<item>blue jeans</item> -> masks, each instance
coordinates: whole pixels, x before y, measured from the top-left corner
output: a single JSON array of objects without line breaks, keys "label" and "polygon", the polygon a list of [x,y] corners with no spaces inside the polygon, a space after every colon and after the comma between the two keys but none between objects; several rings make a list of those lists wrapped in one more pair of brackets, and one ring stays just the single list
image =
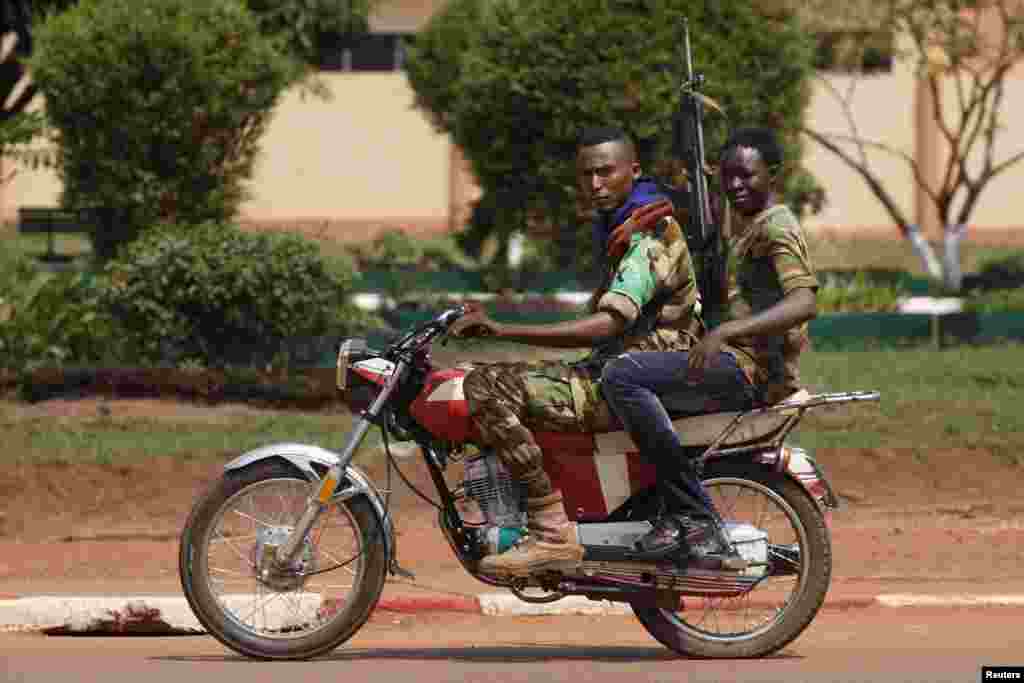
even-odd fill
[{"label": "blue jeans", "polygon": [[[656,465],[658,482],[673,482],[714,515],[714,506],[704,487],[700,482],[686,449],[674,429],[666,404],[675,416],[748,409],[754,405],[753,388],[731,355],[721,352],[712,367],[703,371],[699,377],[690,376],[687,352],[633,352],[620,355],[605,365],[601,381],[601,389],[605,399],[631,436],[644,458]],[[668,504],[663,487],[662,500]]]}]

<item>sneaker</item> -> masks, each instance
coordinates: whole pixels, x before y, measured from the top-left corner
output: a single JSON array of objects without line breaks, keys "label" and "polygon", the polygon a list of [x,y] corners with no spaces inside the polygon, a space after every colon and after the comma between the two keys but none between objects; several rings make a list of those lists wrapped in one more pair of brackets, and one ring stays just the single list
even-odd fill
[{"label": "sneaker", "polygon": [[682,548],[686,525],[686,519],[684,515],[668,514],[663,514],[653,522],[653,529],[635,542],[637,552],[645,556],[655,556],[660,557],[677,551]]},{"label": "sneaker", "polygon": [[635,543],[637,553],[641,558],[660,559],[671,556],[682,561],[688,566],[717,570],[722,569],[739,570],[747,568],[746,561],[733,549],[725,546],[719,538],[712,520],[706,517],[686,514],[664,514],[654,522],[653,529]]},{"label": "sneaker", "polygon": [[745,570],[748,566],[747,561],[736,551],[732,545],[725,545],[717,532],[715,524],[709,519],[705,517],[694,518],[690,517],[686,521],[685,533],[686,551],[685,558],[686,566],[710,570],[727,570],[738,571]]}]

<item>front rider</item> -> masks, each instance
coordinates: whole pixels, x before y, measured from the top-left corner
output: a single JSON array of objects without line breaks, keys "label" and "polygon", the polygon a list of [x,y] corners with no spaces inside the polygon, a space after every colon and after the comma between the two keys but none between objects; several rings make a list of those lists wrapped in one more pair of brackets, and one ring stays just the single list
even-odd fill
[{"label": "front rider", "polygon": [[[606,365],[601,385],[606,399],[644,455],[659,463],[659,482],[674,479],[690,498],[690,509],[678,508],[663,515],[639,545],[649,552],[667,552],[683,544],[694,532],[714,539],[708,527],[715,510],[670,420],[663,401],[692,412],[734,409],[779,402],[799,389],[798,356],[809,344],[808,321],[815,317],[817,281],[801,226],[793,212],[779,200],[775,185],[782,163],[782,150],[773,131],[762,127],[736,130],[722,149],[720,173],[722,188],[729,202],[723,228],[725,254],[724,321],[713,327],[688,353],[627,353]],[[632,239],[633,226],[623,226],[610,242]],[[710,557],[725,551],[720,545],[708,549]],[[718,402],[718,407],[706,405],[709,397]]]},{"label": "front rider", "polygon": [[597,380],[606,359],[624,350],[684,351],[696,341],[700,323],[695,311],[698,295],[690,254],[681,227],[671,215],[672,205],[654,182],[642,175],[633,142],[623,130],[609,127],[585,130],[578,145],[576,161],[579,188],[597,209],[594,227],[595,244],[603,258],[611,231],[622,224],[634,227],[637,235],[609,259],[604,282],[591,298],[590,315],[576,320],[544,325],[519,325],[494,322],[477,306],[451,328],[455,336],[481,335],[538,346],[564,348],[592,347],[591,357],[581,362],[500,363],[478,366],[465,377],[463,388],[478,432],[527,492],[527,539],[507,552],[482,558],[479,569],[484,574],[519,577],[545,570],[578,567],[584,552],[564,511],[562,496],[542,467],[542,453],[530,429],[585,432],[608,430],[611,416],[600,394]]}]

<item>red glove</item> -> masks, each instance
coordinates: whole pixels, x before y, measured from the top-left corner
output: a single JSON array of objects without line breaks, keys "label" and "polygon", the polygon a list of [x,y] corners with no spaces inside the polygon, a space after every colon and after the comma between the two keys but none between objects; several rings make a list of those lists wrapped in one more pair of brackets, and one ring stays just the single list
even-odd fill
[{"label": "red glove", "polygon": [[660,200],[660,201],[645,205],[635,210],[628,219],[618,226],[612,233],[609,240],[608,254],[613,262],[622,258],[628,248],[633,234],[647,231],[657,224],[661,219],[673,214],[674,208],[670,200]]}]

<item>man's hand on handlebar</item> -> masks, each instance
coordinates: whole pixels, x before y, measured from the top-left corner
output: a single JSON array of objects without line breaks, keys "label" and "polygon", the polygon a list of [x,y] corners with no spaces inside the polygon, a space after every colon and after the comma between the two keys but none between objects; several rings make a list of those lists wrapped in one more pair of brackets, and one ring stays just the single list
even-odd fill
[{"label": "man's hand on handlebar", "polygon": [[457,338],[464,338],[488,336],[497,336],[499,332],[499,324],[492,320],[481,305],[476,302],[466,302],[464,306],[467,312],[450,327],[449,334]]}]

